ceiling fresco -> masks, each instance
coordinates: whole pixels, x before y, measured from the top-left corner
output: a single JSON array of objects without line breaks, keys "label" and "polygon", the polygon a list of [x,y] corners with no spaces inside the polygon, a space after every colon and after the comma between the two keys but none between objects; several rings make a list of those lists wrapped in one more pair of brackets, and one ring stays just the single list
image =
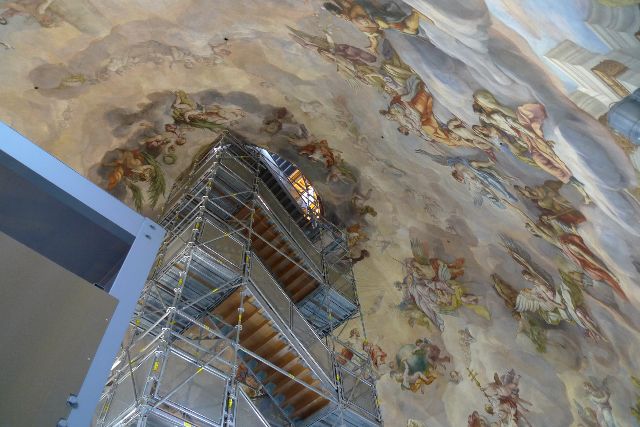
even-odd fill
[{"label": "ceiling fresco", "polygon": [[605,118],[610,106],[640,87],[640,5],[634,0],[253,0],[17,0],[0,2],[0,119],[128,204],[151,216],[158,215],[173,181],[220,132],[230,130],[298,165],[314,184],[325,203],[327,215],[348,230],[368,336],[354,325],[345,329],[345,338],[371,353],[375,365],[385,426],[458,426],[615,427],[640,425],[640,155],[633,141],[613,133]]}]

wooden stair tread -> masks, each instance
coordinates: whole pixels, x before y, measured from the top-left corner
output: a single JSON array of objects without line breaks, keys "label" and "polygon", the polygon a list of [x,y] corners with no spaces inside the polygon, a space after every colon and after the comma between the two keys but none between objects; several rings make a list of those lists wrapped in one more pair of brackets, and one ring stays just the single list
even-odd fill
[{"label": "wooden stair tread", "polygon": [[316,395],[317,397],[308,404],[296,409],[296,405],[294,405],[294,411],[291,416],[296,419],[298,417],[303,419],[317,412],[321,409],[325,407],[329,402],[328,400],[320,396]]}]

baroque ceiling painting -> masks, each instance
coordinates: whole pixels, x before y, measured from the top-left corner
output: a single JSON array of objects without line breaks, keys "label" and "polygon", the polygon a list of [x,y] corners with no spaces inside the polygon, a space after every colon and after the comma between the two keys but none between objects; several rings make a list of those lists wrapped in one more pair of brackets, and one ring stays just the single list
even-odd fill
[{"label": "baroque ceiling painting", "polygon": [[615,104],[640,97],[640,7],[635,0],[216,0],[15,0],[0,2],[0,119],[130,206],[153,218],[159,215],[173,182],[221,132],[232,132],[295,163],[311,181],[322,199],[326,215],[347,230],[368,336],[354,323],[343,330],[344,339],[368,352],[373,359],[384,420],[387,426],[548,426],[618,427],[640,425],[640,160],[638,137],[615,128],[610,112]]}]

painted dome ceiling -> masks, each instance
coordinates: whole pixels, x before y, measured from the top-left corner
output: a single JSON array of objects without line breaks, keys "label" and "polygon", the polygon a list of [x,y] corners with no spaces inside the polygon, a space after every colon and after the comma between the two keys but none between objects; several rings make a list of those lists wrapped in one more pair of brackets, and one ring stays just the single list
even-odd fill
[{"label": "painted dome ceiling", "polygon": [[640,327],[640,205],[638,140],[612,131],[615,124],[607,114],[613,104],[632,97],[640,82],[640,9],[637,1],[553,0],[241,0],[17,0],[0,2],[0,119],[126,203],[152,217],[158,215],[173,181],[220,132],[229,130],[295,163],[310,178],[323,200],[327,216],[348,229],[368,340],[354,325],[345,329],[344,338],[372,350],[386,426],[628,426],[640,423]]}]

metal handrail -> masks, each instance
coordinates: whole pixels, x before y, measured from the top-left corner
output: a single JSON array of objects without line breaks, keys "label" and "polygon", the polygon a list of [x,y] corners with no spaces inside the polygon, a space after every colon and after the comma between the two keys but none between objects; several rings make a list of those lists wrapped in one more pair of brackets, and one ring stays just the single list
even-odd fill
[{"label": "metal handrail", "polygon": [[[295,313],[297,319],[305,326],[308,331],[315,339],[315,344],[319,343],[328,356],[330,365],[333,363],[333,356],[331,350],[326,347],[322,340],[293,303],[280,286],[276,285],[278,282],[255,254],[254,253],[252,261],[260,264],[275,286],[272,287],[272,291],[278,292],[286,299],[290,302],[288,309],[291,313]],[[335,382],[315,359],[315,358],[307,349],[304,343],[299,340],[296,334],[292,333],[290,338],[298,344],[299,348],[296,348],[297,351],[303,353],[311,359],[317,366],[320,370],[320,373],[325,376],[325,380],[335,388]],[[270,298],[266,296],[256,282],[252,287],[252,292],[258,294],[265,302],[269,307],[269,309],[289,331],[293,326],[290,315],[289,322],[284,320],[276,308],[271,305]],[[266,285],[261,282],[259,285]]]}]

